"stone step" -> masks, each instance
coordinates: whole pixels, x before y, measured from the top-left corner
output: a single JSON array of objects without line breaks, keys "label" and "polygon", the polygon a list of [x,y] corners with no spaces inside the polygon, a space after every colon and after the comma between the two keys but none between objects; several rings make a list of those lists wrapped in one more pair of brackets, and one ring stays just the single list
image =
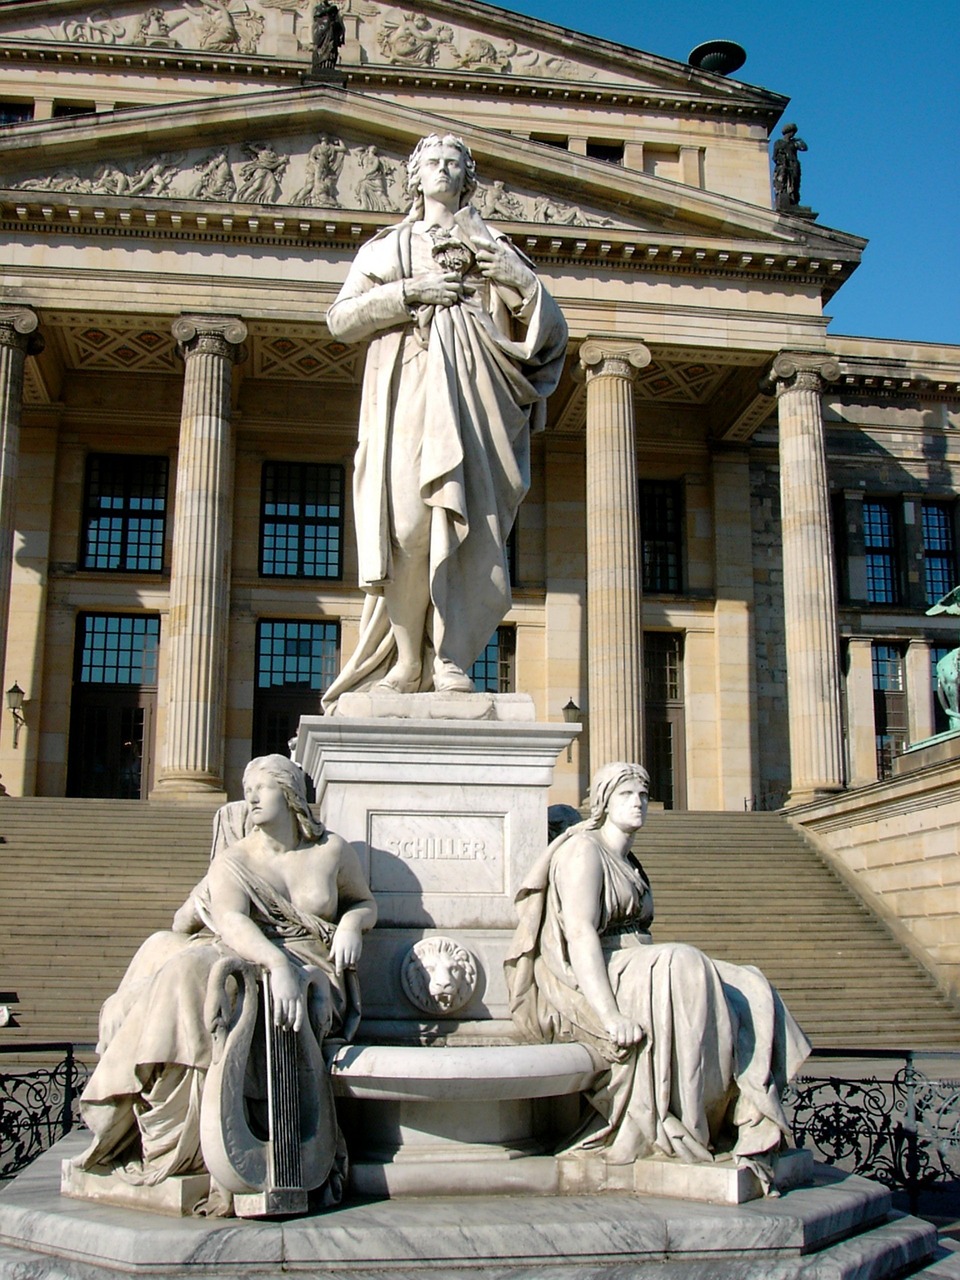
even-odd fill
[{"label": "stone step", "polygon": [[165,1218],[61,1198],[58,1193],[60,1159],[81,1149],[82,1135],[72,1135],[33,1164],[0,1195],[0,1275],[35,1280],[116,1280],[117,1275],[150,1273],[157,1280],[232,1280],[268,1280],[281,1272],[311,1276],[349,1273],[351,1280],[421,1280],[425,1273],[457,1280],[489,1274],[504,1280],[569,1280],[572,1275],[649,1280],[892,1280],[941,1264],[934,1227],[915,1218],[891,1213],[889,1192],[865,1179],[820,1169],[814,1184],[787,1191],[781,1198],[714,1206],[649,1195],[484,1195],[350,1202],[338,1210],[280,1222]]},{"label": "stone step", "polygon": [[[659,813],[653,813],[636,846],[652,880],[657,910],[655,939],[688,941],[717,957],[759,966],[781,990],[816,1045],[874,1047],[960,1049],[960,1014],[887,930],[822,861],[815,849],[778,814]],[[168,927],[173,913],[206,867],[214,807],[180,807],[136,802],[4,797],[0,807],[0,936],[5,938],[0,989],[18,994],[17,1027],[0,1029],[0,1044],[61,1038],[94,1041],[99,1004],[113,990],[134,950],[151,930]]]}]

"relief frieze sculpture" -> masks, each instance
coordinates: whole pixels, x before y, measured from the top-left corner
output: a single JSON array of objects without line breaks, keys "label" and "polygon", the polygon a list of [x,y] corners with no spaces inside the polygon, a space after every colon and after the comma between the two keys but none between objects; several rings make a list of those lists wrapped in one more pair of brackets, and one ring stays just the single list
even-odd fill
[{"label": "relief frieze sculpture", "polygon": [[133,14],[117,5],[95,8],[84,16],[32,31],[8,31],[11,35],[63,41],[73,44],[104,46],[127,45],[144,49],[188,48],[216,54],[275,55],[270,14],[284,15],[297,34],[296,46],[302,54],[310,54],[315,71],[335,67],[346,36],[344,17],[355,19],[362,61],[372,64],[592,81],[598,72],[567,57],[436,20],[421,11],[358,0],[345,0],[339,5],[330,0],[181,0],[177,3],[151,6]]},{"label": "relief frieze sculpture", "polygon": [[[162,153],[145,160],[123,162],[110,160],[11,181],[11,189],[69,194],[184,199],[337,210],[346,209],[391,213],[405,209],[403,161],[370,144],[350,144],[333,135],[322,134],[313,142],[303,138],[235,143],[199,152]],[[503,179],[479,184],[473,201],[484,218],[562,227],[614,226],[610,219],[546,194],[527,194],[510,189]]]},{"label": "relief frieze sculpture", "polygon": [[306,183],[291,199],[291,203],[298,206],[336,209],[341,207],[338,190],[338,185],[347,149],[341,139],[321,135],[318,141],[308,152],[306,160]]},{"label": "relief frieze sculpture", "polygon": [[183,7],[197,19],[199,34],[199,47],[207,52],[253,54],[258,51],[258,43],[264,29],[264,20],[261,14],[257,13],[243,0],[183,0]]},{"label": "relief frieze sculpture", "polygon": [[[123,21],[104,10],[96,10],[84,18],[64,20],[58,27],[44,27],[45,36],[75,44],[111,46],[124,43],[143,48],[170,48],[189,47],[215,53],[256,54],[264,29],[264,16],[245,0],[181,0],[180,4],[167,7],[152,6],[141,15]],[[181,38],[175,38],[172,33],[177,28],[181,29]],[[270,8],[270,0],[263,1]]]},{"label": "relief frieze sculpture", "polygon": [[281,192],[281,181],[291,157],[278,153],[272,146],[256,143],[244,143],[244,150],[250,158],[240,168],[240,184],[237,194],[238,201],[265,204],[273,204],[278,202]]},{"label": "relief frieze sculpture", "polygon": [[184,17],[168,22],[163,9],[158,7],[152,7],[139,19],[134,29],[131,43],[138,47],[157,48],[180,48],[179,42],[172,34],[174,29],[188,20]]},{"label": "relief frieze sculpture", "polygon": [[551,56],[528,47],[519,47],[513,40],[497,42],[485,35],[456,29],[445,23],[435,23],[423,13],[398,9],[386,9],[375,31],[375,49],[365,42],[365,31],[360,31],[366,57],[372,62],[385,61],[394,66],[452,69],[566,78],[593,79],[597,73],[562,56]]}]

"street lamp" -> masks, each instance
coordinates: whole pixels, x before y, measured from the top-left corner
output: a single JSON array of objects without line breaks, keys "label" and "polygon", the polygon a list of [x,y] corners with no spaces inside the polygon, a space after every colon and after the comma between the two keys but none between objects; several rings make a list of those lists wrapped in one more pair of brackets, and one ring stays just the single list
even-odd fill
[{"label": "street lamp", "polygon": [[[581,709],[575,702],[571,696],[567,704],[563,705],[562,712],[564,722],[571,724],[581,724],[583,717]],[[572,762],[572,740],[568,743],[567,752],[567,763]]]},{"label": "street lamp", "polygon": [[16,681],[13,686],[5,692],[7,705],[13,716],[14,722],[13,745],[14,749],[18,748],[19,735],[21,727],[25,724],[25,719],[22,713],[24,702],[24,692],[19,686]]}]

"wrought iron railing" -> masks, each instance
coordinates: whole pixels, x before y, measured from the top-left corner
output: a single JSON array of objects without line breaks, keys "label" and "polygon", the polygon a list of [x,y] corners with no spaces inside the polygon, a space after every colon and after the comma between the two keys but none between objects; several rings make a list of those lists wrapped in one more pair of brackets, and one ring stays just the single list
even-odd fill
[{"label": "wrought iron railing", "polygon": [[[960,1077],[960,1054],[881,1050],[865,1055],[860,1050],[819,1050],[811,1065],[820,1072],[801,1075],[791,1084],[784,1101],[797,1147],[808,1147],[819,1161],[878,1180],[902,1197],[912,1212],[960,1217],[960,1079],[926,1075],[920,1064],[949,1065],[952,1076]],[[93,1046],[56,1043],[0,1046],[0,1068],[5,1054],[20,1059],[15,1069],[0,1072],[0,1182],[12,1177],[72,1128],[76,1117],[76,1101],[90,1070],[76,1053],[91,1050]],[[829,1073],[828,1062],[901,1063],[886,1079]],[[49,1060],[31,1069],[22,1065],[27,1057]]]},{"label": "wrought iron railing", "polygon": [[[882,1050],[867,1054],[843,1049],[819,1050],[812,1066],[824,1066],[823,1074],[803,1074],[794,1080],[783,1100],[797,1146],[810,1149],[818,1160],[843,1170],[874,1178],[904,1198],[912,1213],[922,1212],[930,1216],[960,1216],[960,1078],[940,1078],[943,1066],[950,1067],[950,1075],[960,1077],[960,1053]],[[828,1073],[829,1060],[857,1061],[901,1063],[894,1071],[860,1078]],[[921,1066],[937,1066],[937,1076],[927,1075]]]},{"label": "wrought iron railing", "polygon": [[[0,1046],[0,1068],[4,1067],[4,1057],[16,1056],[19,1061],[13,1069],[0,1071],[0,1182],[10,1179],[71,1130],[75,1119],[75,1102],[89,1074],[89,1068],[77,1059],[77,1050],[91,1048],[64,1042]],[[24,1060],[45,1059],[36,1066],[24,1066]]]}]

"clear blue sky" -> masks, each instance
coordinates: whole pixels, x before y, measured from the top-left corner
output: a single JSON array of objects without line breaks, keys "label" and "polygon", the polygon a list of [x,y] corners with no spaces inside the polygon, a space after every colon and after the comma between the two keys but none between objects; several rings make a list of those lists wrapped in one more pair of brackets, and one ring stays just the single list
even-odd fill
[{"label": "clear blue sky", "polygon": [[791,98],[784,120],[794,120],[810,150],[803,158],[802,200],[820,213],[819,223],[869,238],[860,268],[829,304],[831,332],[960,344],[960,12],[945,0],[918,0],[913,6],[890,2],[803,0],[780,6],[765,0],[670,0],[589,4],[570,0],[513,0],[500,6],[683,62],[700,42],[718,37],[736,40],[747,50],[747,61],[735,78]]}]

